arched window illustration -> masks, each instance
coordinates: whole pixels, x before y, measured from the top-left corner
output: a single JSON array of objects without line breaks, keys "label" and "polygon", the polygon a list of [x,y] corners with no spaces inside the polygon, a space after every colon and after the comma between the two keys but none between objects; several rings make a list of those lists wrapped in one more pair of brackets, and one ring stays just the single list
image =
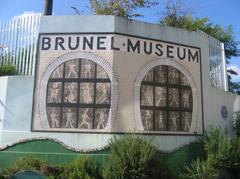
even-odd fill
[{"label": "arched window illustration", "polygon": [[170,66],[163,65],[156,66],[146,73],[141,83],[140,94],[140,107],[142,123],[143,127],[145,131],[180,131],[187,132],[190,130],[192,117],[193,108],[192,91],[189,82],[184,74],[175,68]]},{"label": "arched window illustration", "polygon": [[73,59],[64,62],[57,67],[52,73],[48,81],[47,85],[46,104],[46,108],[47,118],[50,128],[57,128],[86,129],[104,129],[106,126],[108,121],[109,113],[111,102],[111,82],[107,73],[101,66],[94,62],[90,60],[86,59]]}]

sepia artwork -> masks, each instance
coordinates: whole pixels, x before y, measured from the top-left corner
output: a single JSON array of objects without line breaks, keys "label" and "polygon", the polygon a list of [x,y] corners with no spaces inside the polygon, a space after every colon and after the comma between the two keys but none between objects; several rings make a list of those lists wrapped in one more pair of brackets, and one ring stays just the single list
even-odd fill
[{"label": "sepia artwork", "polygon": [[167,79],[167,75],[166,68],[168,67],[164,66],[157,66],[159,67],[155,67],[156,75],[155,77],[156,81],[157,82],[162,83],[166,83]]},{"label": "sepia artwork", "polygon": [[165,87],[155,87],[155,105],[158,106],[166,106],[167,104],[167,92]]},{"label": "sepia artwork", "polygon": [[146,85],[142,85],[141,90],[141,105],[143,105],[152,106],[153,104],[153,87],[151,86]]},{"label": "sepia artwork", "polygon": [[192,94],[190,90],[182,90],[181,95],[182,100],[181,98],[182,103],[181,106],[185,108],[191,108],[192,106]]},{"label": "sepia artwork", "polygon": [[47,109],[47,113],[49,121],[50,127],[53,128],[59,128],[60,126],[60,108],[54,107],[48,107]]},{"label": "sepia artwork", "polygon": [[169,106],[174,107],[179,107],[179,90],[175,88],[169,88]]},{"label": "sepia artwork", "polygon": [[95,116],[95,125],[94,125],[96,129],[104,129],[106,126],[108,118],[109,109],[99,108],[101,109],[96,109],[95,114],[96,118]]},{"label": "sepia artwork", "polygon": [[105,129],[106,125],[107,125],[111,101],[111,84],[108,76],[105,70],[95,63],[89,60],[81,59],[76,59],[68,61],[61,65],[56,68],[49,79],[47,89],[47,102],[46,106],[47,112],[47,116],[50,128],[67,129]]},{"label": "sepia artwork", "polygon": [[110,103],[110,87],[111,87],[109,83],[97,83],[96,94],[96,103],[99,104],[106,104]]},{"label": "sepia artwork", "polygon": [[[176,132],[175,131],[189,132],[192,120],[192,109],[193,105],[191,88],[187,78],[178,70],[169,66],[163,65],[155,67],[147,73],[142,82],[141,89],[141,110],[142,124],[145,130],[164,131]],[[151,79],[155,79],[152,82]]]},{"label": "sepia artwork", "polygon": [[57,69],[56,67],[56,71],[55,69],[50,78],[54,78],[52,79],[57,78],[62,78],[63,76],[63,65],[60,65]]},{"label": "sepia artwork", "polygon": [[51,82],[53,83],[49,83],[48,86],[47,102],[50,103],[59,103],[61,102],[62,94],[61,92],[62,88],[62,83],[58,82]]},{"label": "sepia artwork", "polygon": [[190,86],[189,82],[188,81],[187,77],[182,74],[181,75],[181,85],[186,86]]},{"label": "sepia artwork", "polygon": [[77,94],[78,90],[77,92],[78,84],[76,83],[64,83],[64,102],[67,103],[76,103],[77,101]]},{"label": "sepia artwork", "polygon": [[182,115],[183,124],[182,127],[183,125],[182,129],[187,132],[188,131],[189,131],[191,126],[192,114],[189,112],[183,112]]},{"label": "sepia artwork", "polygon": [[80,86],[80,103],[89,104],[94,102],[94,83],[81,83]]},{"label": "sepia artwork", "polygon": [[81,78],[95,78],[95,64],[92,62],[88,60],[82,60],[81,63]]},{"label": "sepia artwork", "polygon": [[145,76],[143,80],[144,81],[148,81],[149,82],[153,81],[153,70],[150,70]]},{"label": "sepia artwork", "polygon": [[78,78],[79,76],[79,60],[71,60],[65,63],[65,78]]},{"label": "sepia artwork", "polygon": [[176,131],[180,130],[180,116],[179,112],[170,112],[169,120],[170,124],[170,127],[169,127],[171,131]]},{"label": "sepia artwork", "polygon": [[98,66],[97,67],[97,78],[100,79],[108,79],[109,78],[107,74],[102,67]]},{"label": "sepia artwork", "polygon": [[155,120],[155,130],[166,131],[167,129],[167,116],[166,111],[158,111],[160,110],[156,111]]},{"label": "sepia artwork", "polygon": [[149,131],[149,130],[153,130],[153,111],[149,110],[141,110],[141,118],[142,116],[144,130]]},{"label": "sepia artwork", "polygon": [[93,109],[89,108],[83,108],[79,109],[79,121],[78,128],[86,129],[90,129],[92,128],[93,114]]},{"label": "sepia artwork", "polygon": [[62,126],[65,128],[76,128],[77,115],[77,111],[76,108],[63,108],[63,119]]},{"label": "sepia artwork", "polygon": [[169,67],[168,70],[168,82],[171,84],[179,84],[179,74],[178,70],[174,69],[176,68]]}]

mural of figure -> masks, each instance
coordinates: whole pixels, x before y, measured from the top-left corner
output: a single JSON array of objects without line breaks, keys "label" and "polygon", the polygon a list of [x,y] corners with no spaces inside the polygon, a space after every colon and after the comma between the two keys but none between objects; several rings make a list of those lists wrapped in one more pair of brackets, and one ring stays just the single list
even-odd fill
[{"label": "mural of figure", "polygon": [[190,85],[186,76],[183,76],[182,79],[182,84],[186,86],[190,86]]},{"label": "mural of figure", "polygon": [[75,89],[75,87],[76,87],[74,83],[69,83],[67,86],[68,92],[68,96],[65,97],[65,101],[71,103],[77,102],[76,101],[76,97],[74,93]]},{"label": "mural of figure", "polygon": [[60,92],[60,84],[58,83],[52,83],[51,89],[50,92],[50,101],[53,102],[60,102],[61,100],[59,96]]},{"label": "mural of figure", "polygon": [[183,96],[183,107],[190,107],[189,103],[190,95],[188,92],[184,92],[186,93],[183,93],[182,98]]},{"label": "mural of figure", "polygon": [[171,114],[172,126],[173,124],[172,129],[173,131],[177,131],[177,119],[179,118],[179,114],[178,114],[174,112],[172,112]]},{"label": "mural of figure", "polygon": [[77,77],[78,77],[78,75],[76,71],[75,72],[75,68],[77,65],[73,63],[75,62],[72,62],[67,64],[69,68],[69,71],[67,77],[68,78],[72,77],[70,76]]},{"label": "mural of figure", "polygon": [[175,90],[172,90],[172,95],[171,93],[172,98],[169,104],[171,105],[169,106],[173,106],[175,104],[177,107],[179,103],[177,89],[173,89]]},{"label": "mural of figure", "polygon": [[87,111],[88,113],[88,110],[84,110],[83,114],[81,116],[82,121],[81,122],[79,126],[79,128],[81,128],[85,126],[87,126],[87,129],[90,129],[91,128],[91,124],[90,121],[91,121],[89,117]]},{"label": "mural of figure", "polygon": [[169,73],[169,82],[172,83],[176,83],[177,77],[178,79],[178,75],[174,70],[170,70]]},{"label": "mural of figure", "polygon": [[98,86],[98,90],[99,90],[101,94],[98,99],[98,103],[102,103],[107,102],[108,104],[109,101],[107,97],[107,95],[108,89],[105,84],[102,84]]},{"label": "mural of figure", "polygon": [[147,73],[144,78],[145,81],[152,81],[152,75],[151,71]]},{"label": "mural of figure", "polygon": [[144,91],[144,94],[145,104],[152,104],[152,98],[153,100],[152,95],[152,91],[150,86],[148,86],[144,89],[146,89],[146,91]]},{"label": "mural of figure", "polygon": [[85,64],[84,67],[84,71],[83,71],[85,79],[86,78],[90,78],[91,76],[91,71],[92,67],[91,66],[91,62],[90,64],[89,62]]},{"label": "mural of figure", "polygon": [[185,122],[184,131],[189,131],[190,129],[191,118],[192,118],[191,114],[189,112],[185,112]]},{"label": "mural of figure", "polygon": [[98,69],[98,75],[97,73],[98,77],[99,78],[107,78],[107,74],[106,73],[101,67],[97,67]]},{"label": "mural of figure", "polygon": [[60,78],[61,76],[60,71],[60,67],[59,67],[53,72],[52,77],[53,78]]},{"label": "mural of figure", "polygon": [[66,113],[66,121],[67,119],[65,126],[63,127],[68,128],[70,125],[70,128],[74,128],[73,123],[73,114],[71,110],[72,109],[68,109]]},{"label": "mural of figure", "polygon": [[102,109],[99,113],[99,121],[97,127],[97,129],[102,129],[106,126],[104,125],[105,119],[105,115],[103,110]]},{"label": "mural of figure", "polygon": [[157,73],[158,71],[158,76],[159,82],[164,83],[165,81],[165,75],[164,68],[160,66],[159,66],[158,70]]},{"label": "mural of figure", "polygon": [[82,94],[84,103],[91,103],[92,101],[91,93],[92,89],[92,87],[87,83],[82,89]]},{"label": "mural of figure", "polygon": [[51,124],[52,128],[60,127],[59,126],[59,122],[57,118],[58,116],[55,109],[52,109],[52,112],[50,114]]},{"label": "mural of figure", "polygon": [[157,107],[158,106],[163,105],[165,105],[166,97],[165,93],[164,95],[165,91],[163,88],[158,88],[158,90],[156,90],[158,98],[156,102]]},{"label": "mural of figure", "polygon": [[160,111],[159,116],[159,128],[162,129],[164,128],[163,120],[164,118],[162,111],[161,113]]},{"label": "mural of figure", "polygon": [[151,115],[149,111],[146,111],[145,116],[145,126],[146,130],[150,130],[152,128],[151,119]]}]

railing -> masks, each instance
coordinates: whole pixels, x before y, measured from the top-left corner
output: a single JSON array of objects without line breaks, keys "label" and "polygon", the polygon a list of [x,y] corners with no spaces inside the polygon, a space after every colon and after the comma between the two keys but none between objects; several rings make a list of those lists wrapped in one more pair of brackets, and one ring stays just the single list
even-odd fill
[{"label": "railing", "polygon": [[39,25],[41,14],[39,13],[33,13],[29,14],[24,14],[16,17],[8,22],[4,22],[0,23],[0,66],[7,64],[11,64],[15,66],[18,71],[19,75],[34,75],[35,66],[36,58],[36,47],[39,29]]},{"label": "railing", "polygon": [[207,34],[206,33],[199,30],[197,31],[208,40],[209,52],[209,60],[210,72],[210,76],[211,84],[212,86],[225,91],[228,91],[228,85],[226,65],[225,55],[224,48],[224,44],[222,43],[218,40]]}]

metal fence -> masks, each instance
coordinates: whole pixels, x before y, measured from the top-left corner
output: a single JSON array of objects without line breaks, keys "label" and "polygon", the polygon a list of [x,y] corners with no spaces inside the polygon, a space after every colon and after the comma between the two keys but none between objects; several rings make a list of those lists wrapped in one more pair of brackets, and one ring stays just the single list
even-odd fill
[{"label": "metal fence", "polygon": [[210,76],[211,84],[212,86],[225,91],[228,91],[228,82],[226,64],[224,48],[224,44],[222,43],[218,40],[207,34],[206,33],[199,30],[197,31],[208,40],[209,52],[209,60],[210,72]]},{"label": "metal fence", "polygon": [[29,14],[24,14],[16,17],[9,21],[0,23],[0,66],[8,64],[11,64],[15,66],[17,70],[20,75],[34,75],[35,64],[36,58],[36,49],[37,39],[39,31],[39,25],[41,14],[39,13],[33,13]]}]

